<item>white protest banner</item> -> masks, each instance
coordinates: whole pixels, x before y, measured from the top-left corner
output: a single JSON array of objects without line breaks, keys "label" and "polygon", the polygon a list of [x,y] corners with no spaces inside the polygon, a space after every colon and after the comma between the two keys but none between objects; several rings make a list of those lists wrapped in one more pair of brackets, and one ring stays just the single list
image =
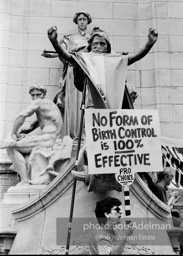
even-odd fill
[{"label": "white protest banner", "polygon": [[[158,110],[127,110],[117,109],[118,110],[111,109],[85,109],[85,116],[86,140],[87,145],[89,174],[108,174],[112,173],[121,174],[131,174],[137,172],[143,172],[162,171],[162,158],[161,143]],[[132,183],[133,175],[131,177],[127,176]]]}]

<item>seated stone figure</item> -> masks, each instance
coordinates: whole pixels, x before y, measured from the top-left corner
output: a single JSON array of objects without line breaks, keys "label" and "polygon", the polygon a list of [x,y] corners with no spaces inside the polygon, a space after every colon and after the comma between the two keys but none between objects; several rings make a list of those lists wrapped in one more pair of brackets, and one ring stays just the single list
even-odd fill
[{"label": "seated stone figure", "polygon": [[[71,154],[72,146],[72,139],[68,136],[62,140],[60,139],[60,135],[62,128],[63,121],[62,120],[61,114],[57,106],[50,100],[45,98],[47,90],[42,86],[30,86],[29,92],[33,101],[28,107],[28,108],[21,112],[15,120],[13,126],[10,139],[3,139],[0,144],[0,148],[6,148],[9,156],[13,164],[11,168],[20,175],[21,181],[18,185],[39,184],[48,184],[50,181],[49,175],[46,169],[53,170],[54,162],[62,157],[61,153],[63,152],[64,159],[69,158]],[[25,122],[26,118],[32,116],[35,112],[37,120],[30,125],[30,129],[26,130],[20,130],[22,126]],[[36,132],[33,133],[37,127],[39,127]]]}]

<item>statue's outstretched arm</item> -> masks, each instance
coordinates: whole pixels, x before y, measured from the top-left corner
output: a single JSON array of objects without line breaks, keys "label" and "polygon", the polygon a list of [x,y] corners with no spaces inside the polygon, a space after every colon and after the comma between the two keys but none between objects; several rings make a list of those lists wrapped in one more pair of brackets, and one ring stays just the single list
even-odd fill
[{"label": "statue's outstretched arm", "polygon": [[65,60],[71,64],[75,64],[75,62],[70,53],[62,47],[59,43],[57,39],[58,34],[57,33],[57,28],[54,26],[48,29],[48,37],[53,46],[55,50],[58,54],[60,58]]},{"label": "statue's outstretched arm", "polygon": [[42,56],[46,58],[54,58],[58,57],[58,53],[55,53],[50,51],[44,50],[41,55]]},{"label": "statue's outstretched arm", "polygon": [[149,30],[148,36],[148,40],[144,47],[137,52],[137,53],[133,55],[129,55],[128,58],[128,65],[130,65],[141,59],[149,52],[152,47],[156,42],[158,37],[158,34],[156,30],[151,28]]}]

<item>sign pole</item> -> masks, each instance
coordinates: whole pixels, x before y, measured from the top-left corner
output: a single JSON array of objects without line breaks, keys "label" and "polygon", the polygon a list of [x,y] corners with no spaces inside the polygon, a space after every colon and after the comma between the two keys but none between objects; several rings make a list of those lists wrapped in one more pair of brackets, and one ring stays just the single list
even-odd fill
[{"label": "sign pole", "polygon": [[70,243],[71,234],[72,222],[73,216],[74,204],[75,198],[76,184],[77,180],[75,178],[74,180],[72,194],[71,202],[70,213],[69,220],[68,231],[67,238],[66,251],[66,255],[70,254],[69,253],[69,249]]},{"label": "sign pole", "polygon": [[[126,218],[127,216],[131,216],[131,212],[130,201],[130,190],[129,186],[124,186],[124,200],[125,210],[125,214]],[[127,219],[126,224],[129,224],[130,222],[130,220],[128,220]]]},{"label": "sign pole", "polygon": [[[131,186],[134,181],[135,177],[135,176],[133,172],[132,171],[130,175],[129,176],[129,180],[125,179],[124,173],[126,172],[122,171],[121,172],[120,176],[119,173],[115,174],[116,181],[123,187],[124,195],[124,202],[125,212],[125,216],[126,218],[131,216],[131,212],[130,199],[130,184]],[[129,219],[126,220],[126,225],[130,224],[131,222],[131,220]],[[119,181],[119,176],[121,177],[121,181]]]},{"label": "sign pole", "polygon": [[[69,250],[71,234],[72,223],[74,207],[75,198],[76,188],[77,179],[74,179],[72,194],[71,201],[70,213],[69,220],[68,231],[67,238],[66,251],[66,255],[70,254],[69,253]],[[77,165],[78,159],[81,143],[81,139],[83,127],[84,116],[85,108],[85,99],[86,89],[86,85],[85,83],[83,90],[82,100],[81,109],[82,110],[81,115],[80,123],[79,136],[78,145],[77,147],[76,160],[75,164],[74,169],[77,170]]]}]

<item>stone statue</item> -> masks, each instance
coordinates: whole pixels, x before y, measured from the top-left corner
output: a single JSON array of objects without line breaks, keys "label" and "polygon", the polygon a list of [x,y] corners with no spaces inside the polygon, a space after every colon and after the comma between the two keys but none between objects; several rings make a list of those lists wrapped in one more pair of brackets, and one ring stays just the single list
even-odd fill
[{"label": "stone statue", "polygon": [[[68,146],[69,150],[67,155],[66,153],[64,157],[68,158],[71,153],[72,145],[71,139],[66,137],[63,141],[60,138],[63,123],[62,119],[61,114],[57,106],[50,100],[45,98],[47,90],[42,86],[35,85],[30,87],[29,92],[31,96],[33,101],[28,107],[28,108],[22,111],[15,120],[13,126],[10,139],[5,139],[1,140],[0,148],[6,148],[8,154],[13,164],[11,168],[15,171],[20,175],[21,181],[18,185],[39,184],[47,184],[50,182],[49,175],[46,171],[47,165],[51,169],[53,169],[54,161],[58,160],[58,157],[53,154],[57,153],[61,159],[60,147],[63,148],[63,144]],[[31,115],[36,114],[37,120],[30,125],[30,129],[20,129],[25,122],[27,117],[33,116]],[[36,131],[34,130],[39,127]]]},{"label": "stone statue", "polygon": [[[74,85],[73,70],[73,66],[63,58],[62,58],[56,53],[50,53],[47,51],[43,51],[42,56],[49,58],[59,57],[60,60],[63,64],[63,69],[61,77],[59,83],[60,88],[55,97],[54,101],[59,108],[63,116],[63,124],[62,135],[68,135],[72,138],[77,138],[79,133],[80,114],[81,114],[80,108],[81,106],[82,93],[76,89]],[[65,35],[59,43],[64,49],[70,52],[77,52],[83,49],[88,46],[88,41],[90,37],[87,31],[87,25],[91,23],[92,19],[90,15],[84,11],[76,13],[72,21],[77,24],[78,28],[78,33]]]}]

